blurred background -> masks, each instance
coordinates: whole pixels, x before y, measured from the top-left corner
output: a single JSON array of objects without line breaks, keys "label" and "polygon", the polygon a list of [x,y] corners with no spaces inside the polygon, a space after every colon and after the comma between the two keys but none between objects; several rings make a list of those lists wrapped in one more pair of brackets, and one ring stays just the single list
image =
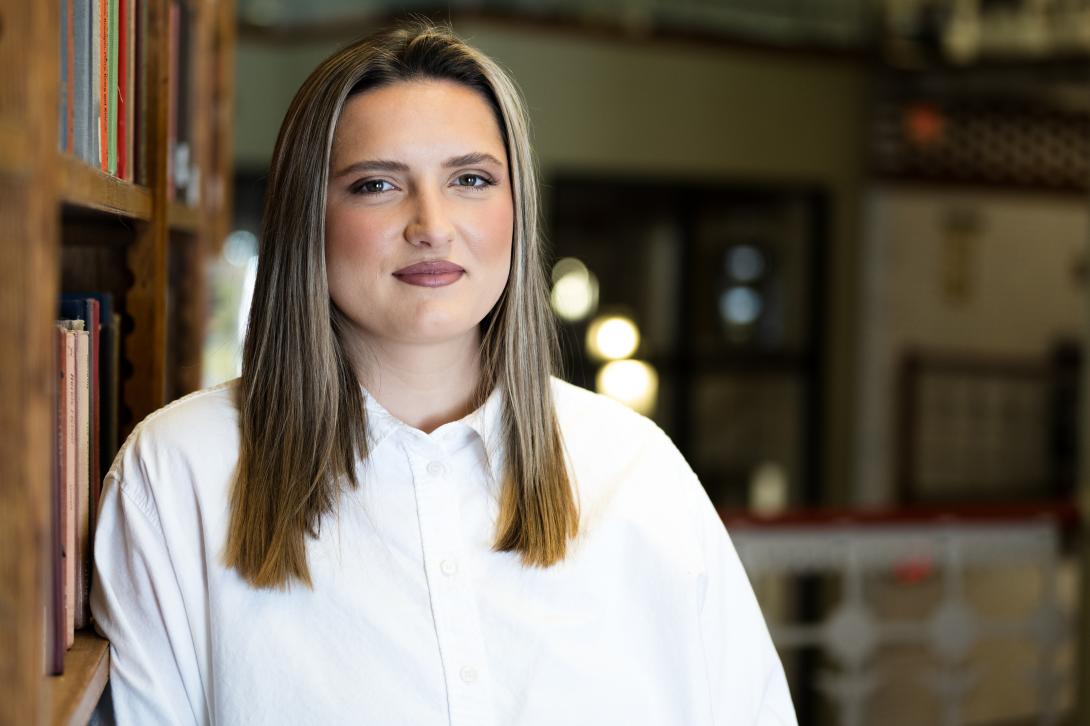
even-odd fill
[{"label": "blurred background", "polygon": [[1083,724],[1076,710],[1089,636],[1079,611],[1085,581],[1078,491],[1087,489],[1083,351],[1090,331],[1087,251],[1090,231],[1090,2],[1083,0],[492,0],[442,5],[349,0],[237,0],[234,225],[209,273],[210,311],[201,373],[207,385],[237,376],[240,338],[252,288],[267,166],[282,116],[306,74],[337,47],[414,11],[442,21],[511,71],[528,101],[543,184],[546,234],[552,251],[552,305],[561,323],[566,377],[578,384],[619,398],[656,421],[684,452],[723,515],[757,591],[785,664],[802,724]]}]

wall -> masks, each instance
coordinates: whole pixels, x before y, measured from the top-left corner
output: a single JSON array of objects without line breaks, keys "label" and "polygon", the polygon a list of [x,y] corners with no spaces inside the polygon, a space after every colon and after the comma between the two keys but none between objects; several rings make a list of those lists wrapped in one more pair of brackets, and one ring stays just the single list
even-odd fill
[{"label": "wall", "polygon": [[[896,368],[901,353],[910,346],[934,350],[1006,356],[1046,356],[1050,345],[1060,338],[1081,340],[1086,328],[1086,291],[1077,269],[1086,265],[1085,248],[1090,235],[1090,217],[1084,197],[915,189],[904,187],[878,187],[868,194],[865,207],[860,349],[859,436],[856,452],[855,499],[863,505],[884,505],[894,502],[893,472]],[[962,264],[953,262],[949,252],[951,215],[976,220],[977,230]],[[952,266],[963,266],[965,297],[950,297],[944,282]]]}]

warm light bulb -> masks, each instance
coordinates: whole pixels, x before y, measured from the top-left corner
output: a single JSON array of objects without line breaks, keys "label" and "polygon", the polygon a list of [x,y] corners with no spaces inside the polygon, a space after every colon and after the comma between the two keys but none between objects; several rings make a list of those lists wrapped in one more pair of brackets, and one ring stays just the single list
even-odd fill
[{"label": "warm light bulb", "polygon": [[658,377],[656,369],[646,362],[631,359],[611,361],[601,368],[596,377],[596,387],[598,391],[623,403],[641,414],[649,415],[653,413],[658,391]]},{"label": "warm light bulb", "polygon": [[573,258],[563,258],[554,265],[552,272],[553,285],[550,297],[551,306],[557,316],[566,321],[575,322],[583,319],[590,315],[597,306],[598,294],[598,282],[596,277],[580,260]]},{"label": "warm light bulb", "polygon": [[634,354],[638,347],[640,339],[639,329],[631,319],[625,316],[615,315],[600,317],[594,320],[588,328],[587,335],[587,349],[597,358],[607,360],[617,360],[627,358]]}]

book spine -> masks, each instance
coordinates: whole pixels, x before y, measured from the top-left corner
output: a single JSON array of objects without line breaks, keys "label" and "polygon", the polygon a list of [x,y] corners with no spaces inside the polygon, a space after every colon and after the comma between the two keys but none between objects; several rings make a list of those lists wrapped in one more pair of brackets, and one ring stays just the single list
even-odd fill
[{"label": "book spine", "polygon": [[108,172],[109,140],[109,134],[108,130],[109,116],[108,84],[109,64],[108,54],[109,46],[108,28],[109,18],[109,0],[93,0],[98,8],[98,69],[99,75],[97,80],[99,101],[99,155],[100,169]]},{"label": "book spine", "polygon": [[101,393],[101,340],[102,334],[100,301],[93,298],[87,299],[91,347],[89,379],[90,395],[90,472],[89,547],[93,546],[93,528],[101,484],[101,444],[100,439]]},{"label": "book spine", "polygon": [[58,108],[59,136],[58,140],[59,148],[63,151],[68,149],[68,126],[67,121],[70,108],[69,101],[69,89],[71,85],[71,77],[68,72],[68,38],[70,30],[66,8],[67,0],[60,0],[59,30],[60,38],[59,89]]},{"label": "book spine", "polygon": [[88,624],[89,564],[90,557],[89,546],[90,521],[91,447],[91,438],[90,420],[92,411],[90,393],[91,348],[90,331],[77,330],[77,465],[79,476],[77,481],[76,504],[76,587],[76,606],[74,624],[76,629],[84,628]]},{"label": "book spine", "polygon": [[147,153],[146,149],[147,125],[145,121],[148,117],[147,96],[146,90],[148,87],[146,54],[148,50],[146,43],[148,36],[147,14],[144,2],[138,2],[135,8],[136,36],[135,40],[136,76],[135,98],[136,102],[134,125],[135,135],[135,180],[137,184],[145,185],[149,183],[147,172]]},{"label": "book spine", "polygon": [[63,671],[66,636],[65,589],[65,530],[66,484],[67,476],[65,446],[67,431],[66,331],[59,325],[54,328],[54,348],[55,352],[54,371],[54,474],[51,500],[52,568],[49,616],[46,622],[49,633],[47,638],[49,671],[51,675],[60,675]]},{"label": "book spine", "polygon": [[76,335],[74,331],[67,329],[65,359],[67,392],[65,417],[66,421],[65,456],[66,461],[65,504],[63,515],[65,535],[65,640],[66,648],[70,648],[74,643],[75,621],[76,565],[76,496],[78,475],[76,462],[77,436],[77,394]]},{"label": "book spine", "polygon": [[89,118],[91,125],[89,136],[92,145],[89,150],[91,163],[98,168],[103,167],[102,145],[101,141],[105,110],[102,105],[102,59],[101,52],[103,48],[101,31],[102,23],[102,0],[90,0],[90,14],[88,28],[88,33],[90,40],[90,74],[89,81],[90,113]]},{"label": "book spine", "polygon": [[126,141],[129,131],[128,107],[130,102],[128,83],[129,66],[128,25],[131,21],[129,0],[121,0],[118,5],[117,82],[117,175],[124,180],[128,179],[129,170],[128,166],[129,160],[128,147]]},{"label": "book spine", "polygon": [[126,107],[127,121],[127,131],[125,140],[127,161],[126,166],[126,181],[134,181],[135,130],[136,110],[135,100],[136,96],[136,42],[137,0],[127,0],[126,61],[127,59],[126,92],[129,101]]},{"label": "book spine", "polygon": [[107,32],[108,51],[107,88],[108,118],[107,130],[108,136],[108,172],[116,176],[118,172],[118,130],[119,72],[118,28],[119,14],[119,0],[109,0]]},{"label": "book spine", "polygon": [[93,163],[92,85],[91,80],[92,67],[91,34],[91,8],[85,0],[73,3],[73,83],[73,150],[76,157],[88,163]]},{"label": "book spine", "polygon": [[65,151],[71,151],[74,147],[75,134],[74,125],[75,97],[74,81],[75,73],[75,63],[74,8],[75,0],[66,0],[63,10],[65,33],[65,64],[64,68],[66,97],[65,102]]}]

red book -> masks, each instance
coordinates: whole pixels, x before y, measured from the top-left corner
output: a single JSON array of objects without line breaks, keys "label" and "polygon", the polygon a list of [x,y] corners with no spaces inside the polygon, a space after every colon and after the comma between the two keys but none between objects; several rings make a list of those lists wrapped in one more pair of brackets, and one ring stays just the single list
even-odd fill
[{"label": "red book", "polygon": [[66,596],[65,584],[66,578],[67,470],[67,422],[68,400],[67,369],[67,336],[64,328],[58,325],[54,330],[55,363],[54,380],[55,391],[54,408],[54,479],[52,489],[52,543],[53,547],[50,616],[46,626],[49,630],[49,674],[60,675],[63,671],[67,637]]}]

